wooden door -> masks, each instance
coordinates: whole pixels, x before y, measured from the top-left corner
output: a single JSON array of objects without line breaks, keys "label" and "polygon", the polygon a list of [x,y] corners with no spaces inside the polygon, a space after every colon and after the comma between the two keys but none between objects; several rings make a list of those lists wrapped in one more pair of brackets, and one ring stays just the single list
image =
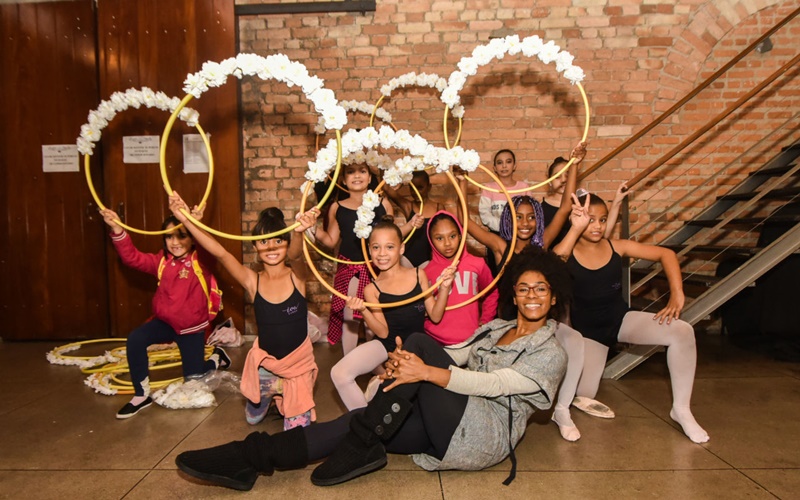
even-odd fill
[{"label": "wooden door", "polygon": [[[172,96],[183,98],[182,86],[187,74],[199,71],[204,61],[219,61],[236,55],[233,0],[196,1],[192,0],[104,0],[97,5],[100,95],[105,99],[116,91],[145,86]],[[151,230],[158,229],[168,213],[167,200],[157,164],[123,164],[122,136],[135,135],[161,135],[169,115],[164,111],[143,109],[121,112],[103,133],[103,168],[105,204],[118,212],[128,225]],[[233,79],[225,85],[191,101],[189,105],[200,113],[200,125],[210,134],[216,171],[204,221],[213,227],[232,234],[241,234],[240,159],[238,133],[237,81]],[[123,336],[150,317],[151,301],[156,284],[155,278],[126,268],[115,258],[109,258],[108,265],[111,304],[111,332],[116,336]],[[168,173],[171,185],[190,204],[198,203],[206,186],[207,174],[183,174],[182,135],[198,133],[178,120],[169,139],[167,153]],[[223,289],[224,316],[232,316],[240,329],[244,329],[242,288],[219,268],[217,274]],[[143,251],[157,252],[162,246],[162,237],[132,234],[135,244]],[[231,240],[222,240],[223,245],[241,260],[242,244]]]},{"label": "wooden door", "polygon": [[0,5],[0,93],[3,97],[0,115],[0,210],[3,214],[0,220],[0,336],[4,339],[58,339],[103,337],[107,332],[108,314],[104,224],[98,216],[81,172],[43,173],[42,145],[74,144],[89,110],[97,106],[97,96],[94,17],[91,0],[48,3]]}]

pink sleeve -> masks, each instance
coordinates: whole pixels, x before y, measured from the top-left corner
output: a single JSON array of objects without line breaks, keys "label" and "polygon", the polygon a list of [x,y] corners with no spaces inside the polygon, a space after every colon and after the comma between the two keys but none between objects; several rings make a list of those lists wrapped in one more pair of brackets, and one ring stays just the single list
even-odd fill
[{"label": "pink sleeve", "polygon": [[111,234],[112,241],[123,263],[127,266],[140,271],[157,276],[158,265],[161,259],[161,252],[154,254],[140,252],[134,245],[130,237],[126,231],[118,235]]},{"label": "pink sleeve", "polygon": [[[481,302],[481,309],[480,324],[483,325],[495,319],[497,315],[497,311],[499,295],[496,285],[493,290],[486,295]],[[480,290],[482,290],[492,282],[493,278],[489,269],[485,262],[481,260],[481,267],[478,279],[478,285]]]}]

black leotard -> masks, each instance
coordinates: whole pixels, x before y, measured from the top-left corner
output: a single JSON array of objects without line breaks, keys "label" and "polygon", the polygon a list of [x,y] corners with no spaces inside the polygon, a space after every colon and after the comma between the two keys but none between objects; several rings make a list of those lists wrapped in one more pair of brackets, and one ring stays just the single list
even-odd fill
[{"label": "black leotard", "polygon": [[[339,205],[335,217],[339,226],[341,243],[339,250],[339,254],[353,261],[363,261],[364,257],[361,245],[361,240],[355,235],[354,230],[357,214],[355,210]],[[386,211],[381,203],[375,210],[375,216],[373,220],[373,224],[378,223],[385,214],[386,216]]]},{"label": "black leotard", "polygon": [[[381,309],[387,324],[389,333],[385,339],[379,339],[388,352],[394,351],[396,344],[395,337],[400,336],[403,341],[413,333],[424,332],[425,307],[424,300],[421,298],[413,302],[402,306]],[[416,270],[417,276],[417,282],[415,286],[410,292],[400,295],[389,294],[381,291],[375,282],[374,284],[379,293],[378,300],[381,303],[391,303],[401,301],[419,295],[422,291],[419,279],[419,270]]]},{"label": "black leotard", "polygon": [[[423,226],[415,230],[414,233],[405,245],[405,250],[403,255],[411,262],[414,267],[418,267],[431,259],[432,249],[427,235],[425,229],[428,225],[430,218],[425,218]],[[410,215],[409,220],[415,216],[414,210]]]},{"label": "black leotard", "polygon": [[306,299],[299,291],[292,280],[294,289],[291,295],[282,303],[276,304],[269,302],[261,296],[258,290],[258,284],[253,304],[258,330],[258,337],[259,347],[276,358],[281,359],[291,353],[304,342],[308,334],[307,327],[308,312]]},{"label": "black leotard", "polygon": [[622,258],[614,249],[610,241],[606,240],[611,247],[612,255],[606,264],[595,270],[585,268],[571,255],[567,262],[567,266],[573,279],[573,301],[570,313],[572,326],[585,337],[611,347],[617,342],[618,333],[624,317],[629,310],[621,294]]}]

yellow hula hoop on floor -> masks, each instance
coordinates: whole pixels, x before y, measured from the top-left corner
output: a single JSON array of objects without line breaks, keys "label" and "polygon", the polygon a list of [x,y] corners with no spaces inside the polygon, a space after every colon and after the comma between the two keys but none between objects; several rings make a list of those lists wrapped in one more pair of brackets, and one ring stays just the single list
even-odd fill
[{"label": "yellow hula hoop on floor", "polygon": [[[572,156],[565,166],[553,175],[544,181],[534,184],[524,188],[508,190],[506,191],[511,194],[518,194],[537,189],[548,184],[553,180],[559,177],[568,170],[575,160]],[[587,95],[581,83],[577,82],[575,85],[578,87],[584,104],[585,118],[584,131],[580,142],[585,142],[588,136],[590,120],[590,109]],[[474,185],[479,187],[484,190],[496,193],[503,192],[499,189],[493,188],[484,185],[472,179],[469,175],[465,175],[465,178]],[[444,122],[445,135],[446,134],[448,114],[449,108],[445,107]]]},{"label": "yellow hula hoop on floor", "polygon": [[58,359],[81,361],[79,360],[87,361],[104,356],[105,355],[93,356],[75,356],[62,354],[62,352],[71,352],[78,349],[82,346],[88,344],[111,342],[126,342],[126,339],[114,338],[102,338],[100,339],[93,339],[74,342],[53,348],[48,354]]},{"label": "yellow hula hoop on floor", "polygon": [[[127,362],[126,355],[118,352],[125,348],[117,348],[110,351],[111,356],[118,358],[120,361],[105,364],[92,368],[82,368],[81,372],[85,374],[99,373],[124,372],[129,371],[129,366]],[[176,347],[174,348],[162,349],[154,351],[148,351],[148,363],[157,363],[164,361],[180,360],[180,350]],[[213,353],[213,346],[206,345],[204,349],[205,360]],[[166,368],[158,365],[151,369]],[[169,366],[180,366],[181,362]]]},{"label": "yellow hula hoop on floor", "polygon": [[[364,303],[366,307],[377,309],[395,307],[399,307],[416,301],[430,294],[440,285],[443,280],[439,279],[432,286],[413,297],[393,303]],[[321,275],[311,259],[305,240],[303,240],[303,252],[307,261],[309,268],[318,280],[329,292],[345,301],[347,300],[347,296],[341,293],[331,286]],[[452,173],[448,171],[446,174],[456,188],[463,213],[467,213],[466,199],[458,188],[458,184]],[[466,238],[463,237],[455,256],[456,260],[460,258],[465,248]],[[308,185],[301,199],[301,205],[300,210],[303,211],[308,194]],[[464,226],[465,232],[468,225],[468,217],[464,222]]]},{"label": "yellow hula hoop on floor", "polygon": [[[296,222],[283,229],[268,234],[247,236],[230,234],[209,227],[193,217],[186,208],[180,210],[192,223],[213,235],[224,238],[240,241],[254,241],[264,239],[270,239],[287,233],[299,227],[300,223]],[[166,142],[174,124],[180,112],[194,96],[188,93],[181,101],[179,105],[171,115],[163,132],[160,147],[160,171],[166,193],[170,196],[174,193],[167,176],[166,167]],[[332,192],[341,169],[342,156],[341,133],[337,128],[336,132],[337,146],[337,160],[332,182],[322,199],[318,201],[317,208],[320,210]],[[209,151],[209,163],[213,164]]]},{"label": "yellow hula hoop on floor", "polygon": [[[210,143],[206,134],[198,122],[195,127],[203,139],[209,159],[209,169],[207,185],[203,196],[198,206],[204,206],[210,194],[213,181],[214,168]],[[107,208],[102,202],[94,186],[91,175],[90,155],[84,153],[84,167],[85,177],[91,194],[100,211]],[[161,235],[170,233],[183,226],[182,224],[167,229],[150,231],[136,228],[128,225],[119,220],[114,221],[121,227],[130,232],[147,235]],[[164,154],[161,155],[161,165],[165,164]],[[164,152],[165,150],[162,146],[160,151]],[[162,178],[164,178],[164,172],[162,168]],[[172,115],[177,117],[176,112]],[[166,139],[162,136],[162,140]]]}]

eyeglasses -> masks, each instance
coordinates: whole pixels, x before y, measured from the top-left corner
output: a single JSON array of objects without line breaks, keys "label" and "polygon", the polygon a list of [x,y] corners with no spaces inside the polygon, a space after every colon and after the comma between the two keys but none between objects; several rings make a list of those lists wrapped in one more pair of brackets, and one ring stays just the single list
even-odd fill
[{"label": "eyeglasses", "polygon": [[538,297],[546,297],[550,293],[551,289],[548,283],[540,282],[530,285],[526,284],[522,284],[514,285],[513,289],[514,288],[516,296],[529,296],[530,292],[533,291],[534,295]]}]

